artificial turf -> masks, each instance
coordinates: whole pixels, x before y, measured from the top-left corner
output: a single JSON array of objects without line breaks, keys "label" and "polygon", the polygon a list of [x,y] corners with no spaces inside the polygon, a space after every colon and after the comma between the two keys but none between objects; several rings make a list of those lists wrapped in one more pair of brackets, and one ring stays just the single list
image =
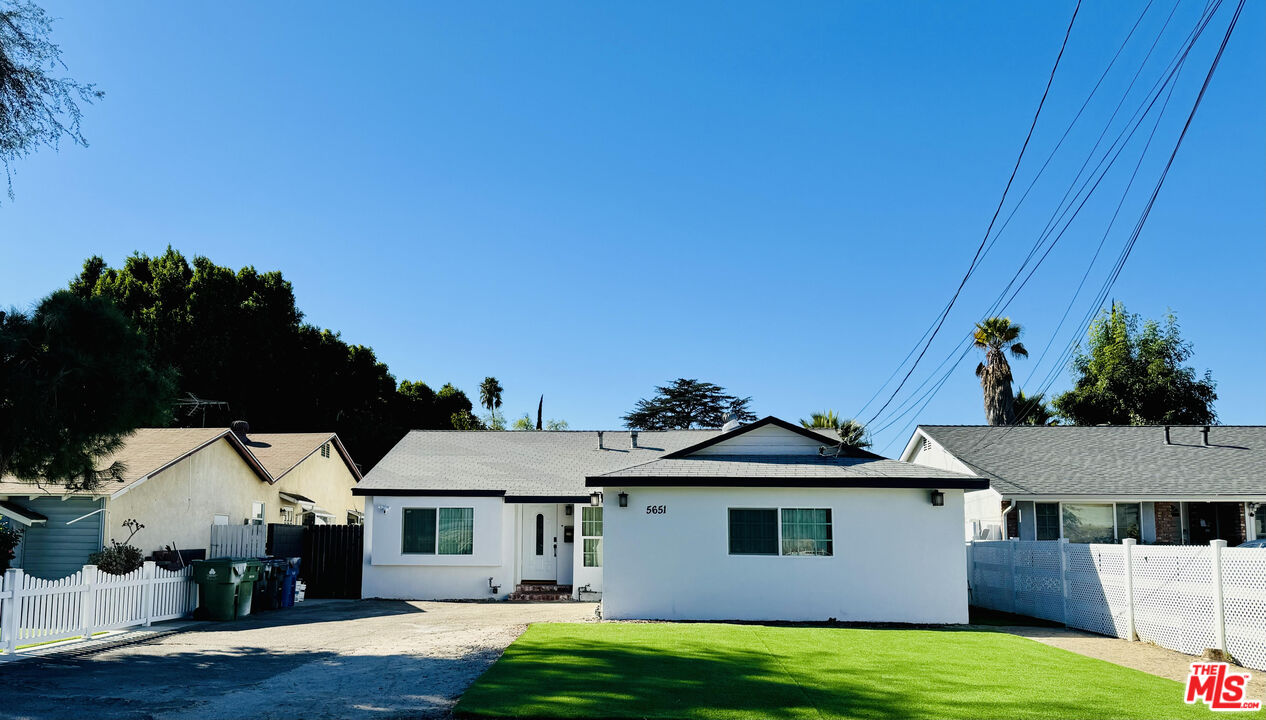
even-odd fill
[{"label": "artificial turf", "polygon": [[1178,718],[1213,716],[1205,707],[1184,704],[1182,684],[1003,633],[944,630],[904,630],[726,624],[614,623],[606,624],[535,624],[463,695],[455,710],[459,717],[752,719],[756,718]]}]

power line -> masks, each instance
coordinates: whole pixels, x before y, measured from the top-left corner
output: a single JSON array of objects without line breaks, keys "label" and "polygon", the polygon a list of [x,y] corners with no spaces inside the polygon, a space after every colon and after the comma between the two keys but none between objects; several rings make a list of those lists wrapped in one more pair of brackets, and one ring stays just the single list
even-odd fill
[{"label": "power line", "polygon": [[1081,0],[1078,0],[1044,91],[1017,159],[992,218],[967,270],[958,287],[947,304],[933,330],[909,370],[889,397],[866,424],[870,423],[889,405],[909,379],[939,332],[966,283],[974,271],[1004,204],[1008,193],[1019,169],[1053,82],[1081,5]]}]

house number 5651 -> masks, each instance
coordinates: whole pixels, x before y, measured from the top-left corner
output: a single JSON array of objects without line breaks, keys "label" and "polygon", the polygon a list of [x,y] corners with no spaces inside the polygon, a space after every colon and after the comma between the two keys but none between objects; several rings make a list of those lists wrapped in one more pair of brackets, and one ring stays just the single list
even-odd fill
[{"label": "house number 5651", "polygon": [[666,514],[666,505],[647,505],[646,508],[646,514]]}]

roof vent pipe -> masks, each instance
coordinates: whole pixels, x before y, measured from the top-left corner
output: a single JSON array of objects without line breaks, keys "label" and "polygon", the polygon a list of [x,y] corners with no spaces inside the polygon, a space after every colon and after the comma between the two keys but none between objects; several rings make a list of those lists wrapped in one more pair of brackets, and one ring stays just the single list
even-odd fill
[{"label": "roof vent pipe", "polygon": [[631,438],[631,447],[635,449],[638,448],[638,440],[639,432],[636,430],[632,430],[630,434]]},{"label": "roof vent pipe", "polygon": [[1210,446],[1209,439],[1210,426],[1202,426],[1201,435],[1202,433],[1202,441],[1204,446]]},{"label": "roof vent pipe", "polygon": [[604,431],[597,431],[598,443],[598,449],[604,449],[603,439]]},{"label": "roof vent pipe", "polygon": [[1170,426],[1164,426],[1164,444],[1168,445],[1172,444],[1170,436]]},{"label": "roof vent pipe", "polygon": [[231,430],[235,436],[244,441],[247,439],[246,437],[249,432],[249,423],[244,420],[237,420],[232,422],[230,426]]}]

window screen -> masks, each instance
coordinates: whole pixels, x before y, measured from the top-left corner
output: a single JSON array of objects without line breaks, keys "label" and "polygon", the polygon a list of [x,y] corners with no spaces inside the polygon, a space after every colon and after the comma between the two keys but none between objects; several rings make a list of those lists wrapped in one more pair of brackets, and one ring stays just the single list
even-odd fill
[{"label": "window screen", "polygon": [[782,509],[782,555],[810,555],[829,556],[833,554],[832,542],[831,509]]},{"label": "window screen", "polygon": [[1036,540],[1058,540],[1060,536],[1060,530],[1059,507],[1058,503],[1035,503],[1035,516]]},{"label": "window screen", "polygon": [[729,513],[729,553],[734,554],[776,555],[779,551],[778,546],[778,515],[776,509],[746,509],[730,508]]},{"label": "window screen", "polygon": [[469,555],[473,553],[473,508],[440,508],[438,516],[438,553],[452,555]]},{"label": "window screen", "polygon": [[436,535],[436,508],[405,508],[402,513],[403,537],[402,553],[409,554],[434,554],[436,549],[435,545]]}]

